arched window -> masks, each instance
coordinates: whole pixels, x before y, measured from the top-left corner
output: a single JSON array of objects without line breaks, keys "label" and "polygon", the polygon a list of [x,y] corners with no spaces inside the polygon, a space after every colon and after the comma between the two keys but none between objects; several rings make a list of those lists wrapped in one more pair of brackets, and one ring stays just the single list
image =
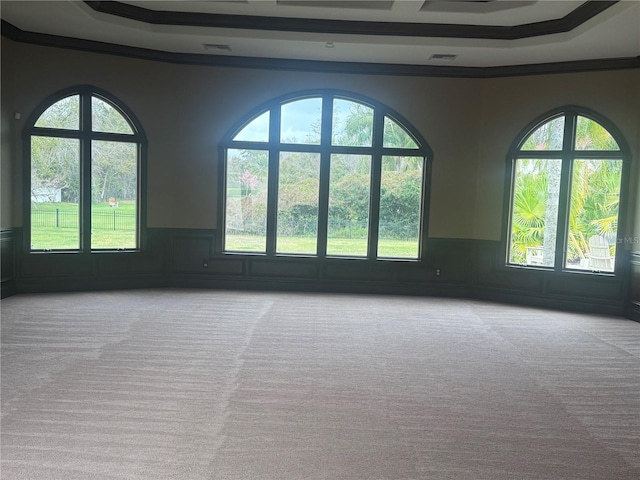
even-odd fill
[{"label": "arched window", "polygon": [[276,100],[258,110],[227,136],[222,145],[224,162],[220,236],[221,251],[257,253],[269,255],[340,256],[375,259],[388,258],[417,259],[421,257],[426,230],[426,217],[431,153],[423,138],[394,112],[377,102],[342,92],[324,91],[304,93]]},{"label": "arched window", "polygon": [[575,107],[568,107],[548,114],[528,127],[513,145],[509,157],[510,181],[510,204],[507,239],[507,264],[557,270],[612,273],[616,267],[616,249],[618,234],[622,226],[625,194],[624,187],[629,156],[625,141],[610,122],[593,112]]},{"label": "arched window", "polygon": [[59,92],[43,103],[29,118],[25,132],[25,151],[28,169],[26,194],[30,207],[25,219],[28,245],[31,251],[135,250],[141,247],[141,227],[144,223],[142,204],[146,141],[143,131],[127,107],[105,92],[86,85]]}]

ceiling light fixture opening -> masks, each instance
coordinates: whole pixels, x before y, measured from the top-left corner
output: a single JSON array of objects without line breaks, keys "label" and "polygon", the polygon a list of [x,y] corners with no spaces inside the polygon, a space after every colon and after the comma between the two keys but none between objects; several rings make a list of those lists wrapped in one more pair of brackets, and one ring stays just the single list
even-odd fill
[{"label": "ceiling light fixture opening", "polygon": [[452,61],[456,59],[458,55],[454,54],[432,54],[429,58],[429,60],[441,60]]}]

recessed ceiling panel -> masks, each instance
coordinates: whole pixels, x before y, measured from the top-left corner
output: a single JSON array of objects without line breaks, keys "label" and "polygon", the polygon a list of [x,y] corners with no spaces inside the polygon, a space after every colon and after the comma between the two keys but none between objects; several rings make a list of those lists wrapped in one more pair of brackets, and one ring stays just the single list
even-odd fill
[{"label": "recessed ceiling panel", "polygon": [[371,10],[390,10],[393,6],[394,0],[334,0],[277,0],[277,5],[288,6],[317,7],[324,8],[345,8]]},{"label": "recessed ceiling panel", "polygon": [[421,11],[432,12],[457,13],[492,13],[505,10],[526,7],[539,3],[537,1],[507,0],[502,1],[492,0],[427,0],[422,4]]}]

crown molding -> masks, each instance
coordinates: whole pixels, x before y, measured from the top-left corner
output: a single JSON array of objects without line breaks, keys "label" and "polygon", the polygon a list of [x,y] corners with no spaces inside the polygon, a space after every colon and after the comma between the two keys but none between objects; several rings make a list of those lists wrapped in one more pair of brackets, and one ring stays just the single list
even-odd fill
[{"label": "crown molding", "polygon": [[409,37],[470,38],[476,39],[511,40],[569,32],[617,3],[620,0],[606,1],[588,0],[562,18],[512,26],[391,22],[335,20],[303,18],[275,17],[153,10],[116,1],[85,1],[84,3],[97,12],[150,24],[161,25],[204,27],[296,32]]},{"label": "crown molding", "polygon": [[234,56],[218,56],[202,54],[190,54],[169,52],[114,44],[54,35],[24,31],[2,19],[1,24],[1,35],[11,40],[22,43],[120,56],[168,63],[223,67],[275,70],[303,71],[330,73],[436,77],[475,78],[487,78],[607,70],[634,69],[640,68],[640,57],[588,60],[564,62],[490,67],[465,67],[347,62],[341,62]]}]

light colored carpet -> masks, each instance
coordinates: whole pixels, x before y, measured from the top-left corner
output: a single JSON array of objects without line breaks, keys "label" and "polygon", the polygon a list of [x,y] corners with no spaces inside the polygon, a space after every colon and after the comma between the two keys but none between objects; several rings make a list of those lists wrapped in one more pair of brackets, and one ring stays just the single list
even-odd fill
[{"label": "light colored carpet", "polygon": [[239,479],[303,479],[636,480],[640,479],[640,324],[614,317],[568,313],[455,299],[352,295],[190,290],[145,290],[137,291],[27,295],[2,300],[2,479]]}]

